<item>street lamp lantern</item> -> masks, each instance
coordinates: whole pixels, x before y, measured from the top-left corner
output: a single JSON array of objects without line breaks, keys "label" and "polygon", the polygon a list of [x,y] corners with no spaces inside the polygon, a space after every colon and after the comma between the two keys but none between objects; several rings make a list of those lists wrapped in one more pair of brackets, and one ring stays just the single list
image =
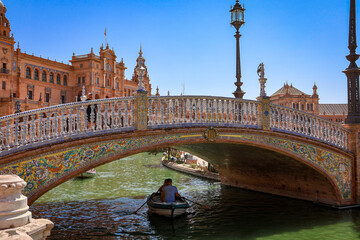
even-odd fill
[{"label": "street lamp lantern", "polygon": [[244,7],[239,4],[239,0],[237,0],[235,5],[234,5],[230,11],[231,13],[231,24],[237,29],[238,29],[242,26],[241,25],[245,23],[244,18],[244,11],[245,11]]},{"label": "street lamp lantern", "polygon": [[236,4],[232,7],[231,8],[230,13],[231,11],[231,25],[233,25],[234,26],[236,30],[236,34],[234,35],[236,39],[236,77],[237,81],[235,83],[236,87],[237,87],[235,92],[233,93],[235,97],[236,98],[240,98],[242,99],[245,93],[241,89],[242,84],[241,79],[241,72],[240,51],[240,38],[241,36],[239,30],[241,26],[245,23],[244,18],[244,14],[245,10],[244,6],[240,5],[239,0],[236,0]]}]

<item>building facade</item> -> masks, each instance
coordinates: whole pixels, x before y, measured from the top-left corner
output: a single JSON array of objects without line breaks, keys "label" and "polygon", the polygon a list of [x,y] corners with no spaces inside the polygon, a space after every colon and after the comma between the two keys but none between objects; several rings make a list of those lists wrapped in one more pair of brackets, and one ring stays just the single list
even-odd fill
[{"label": "building facade", "polygon": [[317,87],[314,83],[313,90],[313,94],[311,95],[305,93],[299,90],[292,85],[285,83],[283,87],[271,95],[270,99],[271,103],[300,110],[304,111],[309,113],[319,115],[319,97],[317,93]]},{"label": "building facade", "polygon": [[314,83],[313,90],[313,94],[311,95],[305,93],[299,90],[292,85],[285,83],[283,87],[271,95],[270,99],[271,103],[304,111],[309,113],[314,114],[340,124],[344,123],[348,112],[348,104],[319,104],[319,96],[317,93],[317,87]]},{"label": "building facade", "polygon": [[12,114],[16,112],[77,101],[82,94],[82,89],[85,85],[86,94],[91,94],[94,99],[133,96],[138,86],[138,79],[136,68],[142,63],[146,70],[143,82],[146,90],[151,96],[151,86],[147,68],[146,66],[141,47],[132,78],[129,80],[125,78],[125,72],[126,68],[122,58],[119,62],[113,49],[110,49],[108,44],[101,46],[98,54],[95,54],[92,48],[89,54],[79,55],[73,55],[70,61],[71,64],[66,64],[39,57],[22,52],[19,45],[15,48],[15,41],[10,27],[10,23],[6,16],[7,9],[4,4],[0,1],[0,80],[1,84],[0,93],[0,116]]}]

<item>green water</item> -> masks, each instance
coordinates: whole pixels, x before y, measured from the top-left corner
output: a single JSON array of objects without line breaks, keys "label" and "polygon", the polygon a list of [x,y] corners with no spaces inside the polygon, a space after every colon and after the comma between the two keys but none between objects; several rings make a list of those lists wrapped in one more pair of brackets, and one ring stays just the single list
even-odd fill
[{"label": "green water", "polygon": [[[183,174],[170,170],[160,165],[160,155],[154,156],[143,153],[107,164],[96,169],[98,174],[95,178],[82,180],[78,179],[72,179],[49,192],[42,197],[30,208],[35,218],[47,218],[56,223],[50,239],[207,239],[253,239],[270,240],[301,239],[305,240],[312,239],[326,240],[331,239],[347,240],[360,239],[360,209],[344,210],[336,210],[314,205],[312,203],[285,198],[227,187],[214,182]],[[137,215],[132,213],[143,204],[147,195],[157,190],[165,178],[172,178],[182,195],[209,206],[213,209],[208,211],[197,205],[193,205],[188,209],[187,214],[173,221],[148,214],[146,206],[141,209]]]}]

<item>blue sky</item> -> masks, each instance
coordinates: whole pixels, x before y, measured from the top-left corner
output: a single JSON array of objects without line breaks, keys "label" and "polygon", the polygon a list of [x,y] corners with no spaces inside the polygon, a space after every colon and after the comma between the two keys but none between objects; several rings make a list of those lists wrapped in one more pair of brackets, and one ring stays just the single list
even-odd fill
[{"label": "blue sky", "polygon": [[[154,90],[159,85],[161,95],[166,95],[168,90],[174,95],[179,95],[185,82],[185,95],[208,95],[233,97],[232,93],[235,89],[235,29],[230,26],[230,6],[236,0],[95,0],[45,0],[3,0],[8,10],[7,14],[16,41],[20,41],[22,51],[55,60],[67,62],[71,59],[72,53],[81,54],[89,53],[92,46],[96,54],[104,40],[104,30],[106,26],[109,45],[113,47],[119,59],[123,58],[128,69],[126,75],[127,79],[131,77],[141,43]],[[268,94],[274,93],[287,81],[306,93],[311,94],[314,81],[317,85],[321,103],[347,103],[346,76],[341,72],[349,65],[345,58],[348,53],[347,44],[349,5],[349,0],[314,0],[310,1],[288,0],[240,0],[246,7],[245,18],[246,23],[241,29],[241,53],[243,90],[245,99],[255,99],[259,94],[259,84],[256,72],[259,63],[264,62],[268,81],[266,90]]]}]

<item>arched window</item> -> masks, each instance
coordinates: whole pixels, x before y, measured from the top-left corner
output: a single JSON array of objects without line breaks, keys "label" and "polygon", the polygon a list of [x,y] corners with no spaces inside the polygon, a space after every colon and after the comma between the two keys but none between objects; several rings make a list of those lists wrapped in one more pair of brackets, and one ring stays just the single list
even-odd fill
[{"label": "arched window", "polygon": [[57,83],[57,84],[61,85],[61,78],[60,74],[57,74],[57,81],[56,79]]},{"label": "arched window", "polygon": [[50,79],[49,77],[50,83],[54,83],[54,75],[51,71],[50,75]]},{"label": "arched window", "polygon": [[46,82],[47,80],[47,76],[46,71],[43,71],[42,74],[42,81]]},{"label": "arched window", "polygon": [[67,86],[67,75],[64,75],[63,81],[63,85],[66,86]]},{"label": "arched window", "polygon": [[26,77],[27,79],[31,79],[31,69],[30,68],[26,68]]},{"label": "arched window", "polygon": [[110,72],[112,71],[111,65],[108,63],[106,65],[106,70]]},{"label": "arched window", "polygon": [[108,78],[106,81],[106,86],[110,86],[110,80]]},{"label": "arched window", "polygon": [[35,80],[39,80],[39,70],[37,69],[35,69],[34,74],[34,78]]}]

